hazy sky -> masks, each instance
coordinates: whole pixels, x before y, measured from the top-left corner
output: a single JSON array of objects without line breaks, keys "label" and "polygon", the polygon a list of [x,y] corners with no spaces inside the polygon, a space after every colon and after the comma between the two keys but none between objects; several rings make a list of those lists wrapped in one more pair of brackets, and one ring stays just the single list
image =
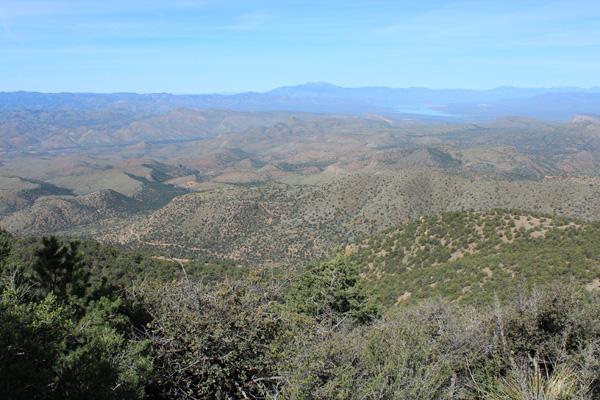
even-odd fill
[{"label": "hazy sky", "polygon": [[531,0],[447,1],[407,0],[383,1],[289,0],[268,1],[156,0],[0,0],[0,91],[154,92],[193,93],[264,91],[280,86],[322,81],[348,87],[371,86],[487,89],[502,86],[542,87],[563,86],[600,87],[600,0],[541,1]]}]

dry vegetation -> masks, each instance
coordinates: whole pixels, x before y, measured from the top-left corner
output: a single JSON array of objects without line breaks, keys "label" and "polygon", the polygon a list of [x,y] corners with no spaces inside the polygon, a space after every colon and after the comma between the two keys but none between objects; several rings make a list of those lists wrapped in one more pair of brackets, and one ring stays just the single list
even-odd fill
[{"label": "dry vegetation", "polygon": [[[66,150],[40,152],[44,145],[32,143],[38,153],[6,153],[0,167],[2,204],[0,225],[19,235],[56,233],[98,239],[105,242],[140,248],[184,249],[189,253],[263,262],[291,262],[325,255],[337,246],[419,217],[456,210],[504,208],[536,211],[595,221],[600,214],[600,186],[598,182],[598,126],[587,121],[559,125],[533,119],[511,117],[486,125],[410,124],[383,118],[281,113],[251,113],[179,110],[159,116],[139,116],[128,111],[50,112],[6,112],[5,118],[20,118],[21,137],[30,129],[33,135],[40,126],[52,126],[56,135],[69,128],[72,135],[86,131],[105,132],[107,142],[86,145],[75,152]],[[167,135],[159,142],[156,131]]]}]

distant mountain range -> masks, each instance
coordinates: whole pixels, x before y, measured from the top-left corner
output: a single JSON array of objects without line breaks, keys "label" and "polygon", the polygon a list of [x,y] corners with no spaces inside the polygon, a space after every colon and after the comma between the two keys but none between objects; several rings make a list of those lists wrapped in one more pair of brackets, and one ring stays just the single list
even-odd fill
[{"label": "distant mountain range", "polygon": [[108,94],[80,93],[0,92],[0,110],[13,110],[26,109],[52,111],[59,110],[92,110],[106,108],[122,108],[138,113],[164,113],[183,107],[199,110],[216,109],[230,109],[240,111],[281,111],[354,114],[376,113],[400,120],[424,122],[489,122],[506,115],[530,117],[559,122],[568,122],[577,114],[600,114],[600,86],[587,89],[573,87],[553,88],[529,88],[501,87],[489,90],[406,88],[373,87],[345,88],[326,83],[308,83],[303,85],[280,87],[264,93],[253,92],[230,95],[204,94],[192,95],[117,93]]},{"label": "distant mountain range", "polygon": [[221,133],[241,131],[253,126],[270,125],[298,116],[305,120],[328,117],[332,115],[285,112],[263,112],[251,113],[228,110],[215,110],[199,111],[181,108],[160,115],[146,114],[137,114],[129,110],[109,108],[95,110],[57,110],[49,111],[28,109],[0,111],[0,151],[39,151],[65,149],[119,146],[143,142],[152,143],[179,142],[214,137]]},{"label": "distant mountain range", "polygon": [[600,87],[585,89],[574,87],[550,88],[534,88],[502,87],[489,90],[451,89],[431,89],[419,87],[399,88],[375,87],[345,88],[322,82],[320,83],[309,83],[302,85],[281,87],[265,93],[281,97],[304,98],[308,97],[323,98],[338,98],[350,100],[358,100],[387,107],[435,104],[443,103],[454,104],[482,102],[490,102],[509,99],[527,98],[549,93],[600,93]]}]

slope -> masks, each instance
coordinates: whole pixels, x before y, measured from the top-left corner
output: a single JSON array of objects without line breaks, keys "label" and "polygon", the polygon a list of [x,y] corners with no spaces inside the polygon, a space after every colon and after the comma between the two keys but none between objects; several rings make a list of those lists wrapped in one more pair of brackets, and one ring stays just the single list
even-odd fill
[{"label": "slope", "polygon": [[419,218],[347,246],[346,251],[359,266],[363,276],[368,278],[381,296],[382,301],[388,304],[409,304],[421,299],[441,296],[461,302],[491,303],[497,295],[500,299],[512,297],[516,291],[537,283],[569,282],[580,287],[597,288],[600,276],[600,251],[596,244],[600,238],[600,223],[586,223],[576,220],[544,214],[513,210],[497,209],[483,212],[467,211],[451,212]]}]

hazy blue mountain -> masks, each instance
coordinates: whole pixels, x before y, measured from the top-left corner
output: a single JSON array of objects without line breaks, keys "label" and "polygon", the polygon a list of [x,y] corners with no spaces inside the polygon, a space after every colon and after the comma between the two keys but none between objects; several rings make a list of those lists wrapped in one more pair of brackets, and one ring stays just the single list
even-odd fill
[{"label": "hazy blue mountain", "polygon": [[241,111],[289,111],[331,113],[351,113],[358,114],[368,111],[374,112],[384,111],[385,107],[376,107],[368,104],[361,100],[333,98],[325,99],[314,97],[285,97],[252,92],[230,95],[207,94],[193,95],[175,95],[166,93],[148,94],[124,93],[101,94],[93,93],[50,93],[28,92],[0,92],[0,110],[38,109],[45,110],[90,110],[104,108],[119,108],[126,109],[139,113],[161,113],[171,111],[183,107],[201,110],[210,109],[231,109]]},{"label": "hazy blue mountain", "polygon": [[573,87],[553,88],[533,88],[501,87],[489,90],[451,89],[431,89],[419,87],[400,88],[374,87],[344,88],[327,83],[319,82],[293,86],[287,86],[274,89],[265,93],[277,96],[298,98],[307,97],[320,97],[352,99],[387,107],[447,103],[454,103],[489,102],[506,99],[528,98],[547,93],[600,93],[600,87],[586,89]]},{"label": "hazy blue mountain", "polygon": [[560,122],[568,122],[575,114],[600,113],[600,86],[587,89],[573,87],[553,88],[529,88],[501,87],[489,90],[406,88],[372,87],[347,88],[325,83],[308,83],[303,85],[280,87],[264,93],[249,92],[230,95],[213,94],[177,95],[166,93],[143,94],[127,93],[98,94],[92,93],[0,92],[0,110],[32,109],[37,110],[91,110],[105,108],[122,108],[138,113],[164,113],[183,107],[199,110],[214,109],[229,109],[241,111],[282,111],[361,114],[366,113],[378,113],[398,119],[426,122],[438,121],[449,122],[489,122],[506,115],[540,118]]}]

